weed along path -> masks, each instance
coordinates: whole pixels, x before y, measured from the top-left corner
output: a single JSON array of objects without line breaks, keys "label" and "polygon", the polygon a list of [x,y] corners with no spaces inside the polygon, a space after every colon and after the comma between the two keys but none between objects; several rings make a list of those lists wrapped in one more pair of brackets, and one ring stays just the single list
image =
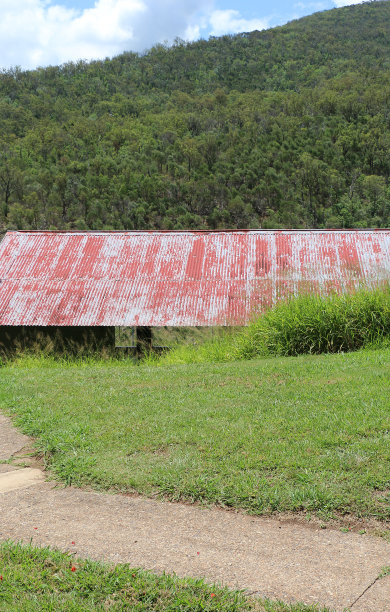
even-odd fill
[{"label": "weed along path", "polygon": [[[203,577],[209,582],[219,582],[230,587],[244,589],[262,597],[322,605],[337,610],[351,609],[356,612],[389,612],[390,576],[379,578],[383,568],[390,565],[390,545],[382,539],[328,529],[316,529],[268,518],[254,517],[238,513],[130,496],[92,492],[44,481],[44,474],[35,466],[23,467],[16,465],[23,460],[23,450],[30,440],[16,431],[8,418],[0,415],[0,507],[1,513],[0,538],[48,545],[86,557],[114,562],[124,562],[156,572],[175,573],[179,576]],[[12,463],[4,463],[13,457]]]}]

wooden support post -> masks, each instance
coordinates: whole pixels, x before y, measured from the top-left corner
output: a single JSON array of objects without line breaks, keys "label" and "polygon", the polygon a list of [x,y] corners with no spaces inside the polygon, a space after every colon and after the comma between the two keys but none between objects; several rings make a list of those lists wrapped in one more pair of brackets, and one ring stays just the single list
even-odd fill
[{"label": "wooden support post", "polygon": [[152,349],[152,327],[137,327],[136,332],[137,339],[136,344],[136,349],[137,355],[141,355],[151,351]]}]

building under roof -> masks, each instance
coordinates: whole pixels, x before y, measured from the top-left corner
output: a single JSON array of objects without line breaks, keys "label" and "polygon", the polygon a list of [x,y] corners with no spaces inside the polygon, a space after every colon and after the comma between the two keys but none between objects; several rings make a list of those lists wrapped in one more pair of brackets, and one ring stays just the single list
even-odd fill
[{"label": "building under roof", "polygon": [[327,293],[335,291],[349,291],[363,284],[372,287],[390,279],[390,230],[234,230],[230,231],[87,231],[8,231],[0,244],[0,328],[23,327],[113,328],[117,326],[153,327],[170,326],[226,326],[247,324],[255,314],[282,298],[304,292]]}]

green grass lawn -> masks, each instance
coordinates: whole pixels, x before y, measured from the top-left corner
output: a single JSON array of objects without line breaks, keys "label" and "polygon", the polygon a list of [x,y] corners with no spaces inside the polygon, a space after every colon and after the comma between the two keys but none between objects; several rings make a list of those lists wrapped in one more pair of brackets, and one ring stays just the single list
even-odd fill
[{"label": "green grass lawn", "polygon": [[198,500],[241,508],[257,514],[279,511],[308,511],[328,515],[341,512],[387,520],[390,515],[390,349],[331,355],[290,357],[226,363],[154,366],[150,365],[133,366],[123,362],[66,366],[43,360],[22,361],[0,368],[0,410],[13,415],[21,430],[34,437],[55,475],[68,483],[150,494],[161,493],[172,499]]},{"label": "green grass lawn", "polygon": [[131,568],[127,565],[114,566],[87,560],[76,559],[72,556],[47,548],[37,548],[7,542],[0,545],[0,611],[26,612],[67,610],[66,612],[130,610],[136,612],[146,611],[193,612],[209,611],[234,612],[321,612],[317,606],[292,605],[248,599],[240,592],[234,592],[218,587],[205,584],[202,580],[180,579],[166,575],[157,576],[145,571]]}]

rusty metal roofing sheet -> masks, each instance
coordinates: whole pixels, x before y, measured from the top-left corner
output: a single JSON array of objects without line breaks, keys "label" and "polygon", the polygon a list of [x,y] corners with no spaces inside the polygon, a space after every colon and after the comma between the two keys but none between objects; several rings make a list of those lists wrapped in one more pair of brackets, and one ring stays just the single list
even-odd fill
[{"label": "rusty metal roofing sheet", "polygon": [[362,284],[374,286],[390,279],[390,230],[321,230],[311,231],[289,230],[236,230],[211,232],[8,232],[0,244],[0,325],[139,326],[201,326],[246,324],[254,314],[286,296],[303,292],[325,292],[350,290]]}]

